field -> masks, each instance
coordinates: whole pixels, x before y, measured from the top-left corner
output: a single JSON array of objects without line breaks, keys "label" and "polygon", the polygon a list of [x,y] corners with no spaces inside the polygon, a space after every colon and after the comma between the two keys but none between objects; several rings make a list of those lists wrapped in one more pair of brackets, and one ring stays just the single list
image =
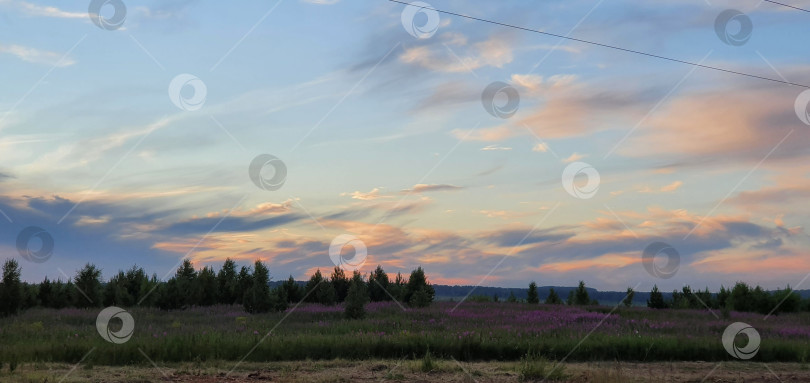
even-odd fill
[{"label": "field", "polygon": [[[382,360],[356,361],[340,360],[258,363],[244,363],[231,373],[232,363],[221,362],[207,363],[178,363],[160,367],[146,366],[96,366],[73,369],[73,365],[56,363],[25,366],[14,374],[0,373],[1,381],[10,383],[55,382],[71,383],[90,382],[118,383],[125,382],[200,382],[209,383],[266,382],[327,383],[360,382],[459,382],[464,383],[491,382],[504,383],[521,381],[521,365],[517,362],[479,362],[441,361],[433,371],[422,371],[420,362],[404,360]],[[787,363],[768,364],[733,362],[716,363],[700,362],[663,362],[641,363],[613,362],[575,362],[566,364],[564,381],[584,383],[667,382],[810,382],[810,366]]]},{"label": "field", "polygon": [[[249,315],[238,306],[218,306],[166,312],[151,308],[129,309],[136,323],[133,337],[123,344],[114,344],[101,339],[95,327],[98,309],[34,309],[0,320],[0,357],[4,377],[18,377],[27,381],[45,381],[44,377],[24,375],[34,371],[80,364],[75,374],[109,370],[136,371],[161,367],[181,374],[214,367],[213,376],[242,371],[247,365],[269,376],[288,370],[295,377],[296,366],[327,365],[329,361],[344,360],[342,369],[363,361],[361,370],[377,368],[368,378],[386,378],[381,372],[399,361],[411,366],[403,370],[456,376],[460,367],[472,362],[469,368],[493,379],[517,379],[528,364],[544,370],[542,376],[557,371],[567,378],[616,370],[610,363],[621,360],[620,370],[641,378],[646,364],[702,361],[707,373],[719,362],[763,366],[767,363],[789,363],[783,370],[802,374],[804,364],[810,361],[810,313],[784,314],[767,318],[760,314],[731,312],[724,316],[704,310],[655,310],[644,308],[580,307],[517,303],[466,303],[437,302],[427,308],[402,310],[396,303],[369,303],[365,320],[346,320],[341,306],[303,305],[285,312]],[[727,325],[742,321],[755,327],[762,339],[760,350],[749,363],[735,360],[724,348],[720,339]]]}]

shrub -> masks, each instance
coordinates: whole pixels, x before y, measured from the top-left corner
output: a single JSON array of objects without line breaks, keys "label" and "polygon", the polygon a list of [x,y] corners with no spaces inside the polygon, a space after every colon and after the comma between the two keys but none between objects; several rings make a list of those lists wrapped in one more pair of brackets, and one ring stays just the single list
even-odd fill
[{"label": "shrub", "polygon": [[425,354],[421,361],[420,370],[427,373],[436,370],[438,367],[437,363],[433,359],[429,349],[428,349]]},{"label": "shrub", "polygon": [[622,302],[625,307],[629,307],[632,306],[633,299],[634,295],[635,292],[634,292],[633,288],[629,287],[627,289],[626,295]]},{"label": "shrub", "polygon": [[521,358],[520,364],[519,379],[522,381],[547,380],[565,380],[567,376],[564,365],[558,363],[556,364],[552,364],[545,358],[536,354],[528,353]]}]

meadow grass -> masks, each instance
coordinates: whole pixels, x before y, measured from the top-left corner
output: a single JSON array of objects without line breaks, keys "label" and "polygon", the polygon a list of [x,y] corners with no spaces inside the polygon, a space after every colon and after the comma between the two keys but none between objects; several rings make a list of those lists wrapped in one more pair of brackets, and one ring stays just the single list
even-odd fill
[{"label": "meadow grass", "polygon": [[417,360],[425,357],[428,350],[434,359],[518,361],[528,354],[552,360],[585,361],[724,361],[732,359],[722,346],[721,335],[730,323],[740,321],[751,324],[761,334],[762,344],[755,361],[807,362],[810,358],[810,313],[784,314],[766,319],[758,314],[732,312],[729,319],[717,319],[705,310],[652,310],[644,308],[623,308],[609,314],[611,308],[595,307],[590,308],[510,303],[465,303],[455,310],[450,302],[438,302],[427,308],[403,310],[395,303],[374,303],[367,306],[367,316],[361,320],[345,320],[340,306],[303,305],[293,312],[250,315],[235,306],[219,306],[167,312],[151,308],[130,308],[136,324],[134,335],[124,344],[111,344],[100,337],[94,324],[99,309],[31,309],[17,316],[0,319],[0,361],[5,367],[22,362],[77,362],[83,358],[88,365],[147,365],[144,354],[157,363],[198,362],[245,359],[246,362],[344,359],[363,360],[380,358]]}]

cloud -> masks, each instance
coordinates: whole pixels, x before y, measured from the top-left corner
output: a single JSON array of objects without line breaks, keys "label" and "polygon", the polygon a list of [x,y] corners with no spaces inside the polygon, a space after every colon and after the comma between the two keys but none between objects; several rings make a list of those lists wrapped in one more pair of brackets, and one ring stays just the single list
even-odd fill
[{"label": "cloud", "polygon": [[399,60],[406,64],[416,65],[434,71],[448,73],[460,73],[472,71],[484,67],[491,67],[500,68],[513,61],[513,40],[509,34],[499,34],[473,44],[469,44],[466,37],[457,33],[442,34],[433,44],[420,45],[408,48],[399,56]]},{"label": "cloud", "polygon": [[390,198],[393,196],[381,195],[379,188],[373,188],[372,190],[366,193],[357,191],[350,193],[341,193],[340,196],[351,196],[352,199],[363,200],[373,200],[381,198]]},{"label": "cloud", "polygon": [[53,6],[42,6],[23,1],[10,1],[6,2],[0,2],[1,3],[7,3],[18,8],[28,15],[34,16],[58,18],[75,19],[88,19],[89,17],[87,13],[83,12],[73,12],[65,11]]},{"label": "cloud", "polygon": [[509,151],[513,149],[511,147],[507,147],[495,145],[489,145],[480,149],[482,151]]},{"label": "cloud", "polygon": [[582,155],[575,152],[567,158],[560,160],[564,163],[570,163],[578,161],[587,157],[587,155]]},{"label": "cloud", "polygon": [[532,147],[532,151],[536,152],[540,152],[545,153],[549,151],[549,146],[545,142],[541,142]]},{"label": "cloud", "polygon": [[39,64],[43,64],[58,67],[65,67],[73,65],[77,62],[69,57],[63,57],[63,55],[55,52],[44,51],[33,48],[16,45],[0,45],[0,53],[4,53],[12,55],[24,61]]},{"label": "cloud", "polygon": [[659,190],[662,192],[671,192],[675,191],[681,187],[683,183],[680,181],[674,181],[674,182],[668,185],[664,186]]},{"label": "cloud", "polygon": [[640,193],[657,193],[655,192],[663,193],[667,193],[676,191],[682,186],[683,182],[681,181],[675,181],[670,184],[661,187],[657,189],[650,188],[649,186],[644,186],[637,191]]},{"label": "cloud", "polygon": [[463,187],[447,184],[416,184],[410,189],[404,189],[400,192],[408,194],[413,193],[420,193],[440,191],[447,191],[458,190],[463,189]]},{"label": "cloud", "polygon": [[[725,89],[704,90],[681,95],[652,115],[625,144],[618,149],[619,154],[631,157],[652,157],[678,159],[683,158],[695,164],[713,161],[757,163],[767,156],[772,160],[801,157],[810,154],[810,136],[801,131],[789,133],[797,127],[797,118],[793,107],[796,95],[792,89],[765,85],[752,88],[740,83]],[[808,74],[809,68],[798,72]]]}]

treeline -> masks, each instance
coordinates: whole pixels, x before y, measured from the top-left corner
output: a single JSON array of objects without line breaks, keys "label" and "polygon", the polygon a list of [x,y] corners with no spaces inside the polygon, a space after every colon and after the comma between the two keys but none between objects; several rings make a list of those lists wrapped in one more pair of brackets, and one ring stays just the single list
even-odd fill
[{"label": "treeline", "polygon": [[738,282],[731,288],[726,288],[722,286],[718,293],[711,293],[708,289],[692,291],[691,287],[684,286],[681,291],[674,290],[670,299],[665,299],[657,286],[653,286],[647,306],[655,309],[664,309],[668,308],[679,309],[718,309],[724,312],[736,311],[747,312],[756,312],[762,314],[785,312],[810,311],[810,299],[802,299],[800,295],[794,291],[788,286],[784,289],[778,289],[774,291],[768,291],[759,286],[752,287],[742,282]]},{"label": "treeline", "polygon": [[[654,286],[647,301],[647,307],[655,309],[715,309],[722,310],[725,315],[730,311],[755,312],[762,314],[774,314],[785,312],[810,311],[810,298],[804,299],[789,287],[770,292],[759,286],[752,287],[742,282],[738,282],[731,288],[722,287],[718,293],[712,293],[708,289],[693,291],[690,286],[684,286],[681,291],[674,290],[669,298],[665,298],[657,286]],[[580,281],[577,288],[571,291],[564,302],[552,287],[543,303],[550,304],[585,305],[598,305],[599,302],[591,298],[584,282]],[[540,304],[536,282],[530,282],[525,300],[516,298],[515,293],[511,292],[506,302],[525,302],[531,304]],[[474,295],[467,300],[476,302],[500,302],[500,296]],[[632,288],[628,288],[620,304],[626,307],[633,306],[635,293]]]},{"label": "treeline", "polygon": [[274,289],[270,287],[270,273],[268,267],[258,259],[252,266],[237,266],[233,260],[227,258],[219,271],[207,266],[197,270],[189,260],[184,260],[170,279],[164,282],[154,274],[150,277],[142,268],[135,266],[125,271],[120,271],[105,282],[101,280],[101,270],[92,264],[87,264],[68,281],[46,279],[37,284],[20,282],[21,268],[16,260],[10,259],[4,263],[2,281],[0,285],[0,315],[11,315],[28,308],[37,307],[59,308],[72,307],[81,308],[111,306],[129,307],[134,306],[150,306],[166,310],[183,309],[193,306],[229,305],[240,304],[249,314],[285,310],[289,305],[304,302],[332,305],[346,302],[346,315],[353,318],[363,317],[363,305],[368,302],[397,300],[413,307],[424,307],[433,302],[435,293],[422,268],[415,268],[407,279],[399,272],[392,281],[380,265],[366,277],[355,271],[350,278],[337,266],[327,279],[318,269],[304,286],[300,286],[292,276]]},{"label": "treeline", "polygon": [[[584,281],[580,281],[577,288],[570,291],[565,301],[563,301],[554,288],[550,288],[548,294],[543,303],[548,304],[586,305],[599,305],[598,301],[590,297],[588,290],[585,285]],[[535,282],[531,282],[527,291],[526,299],[519,299],[512,290],[505,301],[511,303],[523,302],[531,304],[539,304],[540,300],[538,292],[538,287]],[[495,293],[491,298],[486,295],[474,295],[469,297],[468,301],[479,302],[500,302],[500,297]]]}]

